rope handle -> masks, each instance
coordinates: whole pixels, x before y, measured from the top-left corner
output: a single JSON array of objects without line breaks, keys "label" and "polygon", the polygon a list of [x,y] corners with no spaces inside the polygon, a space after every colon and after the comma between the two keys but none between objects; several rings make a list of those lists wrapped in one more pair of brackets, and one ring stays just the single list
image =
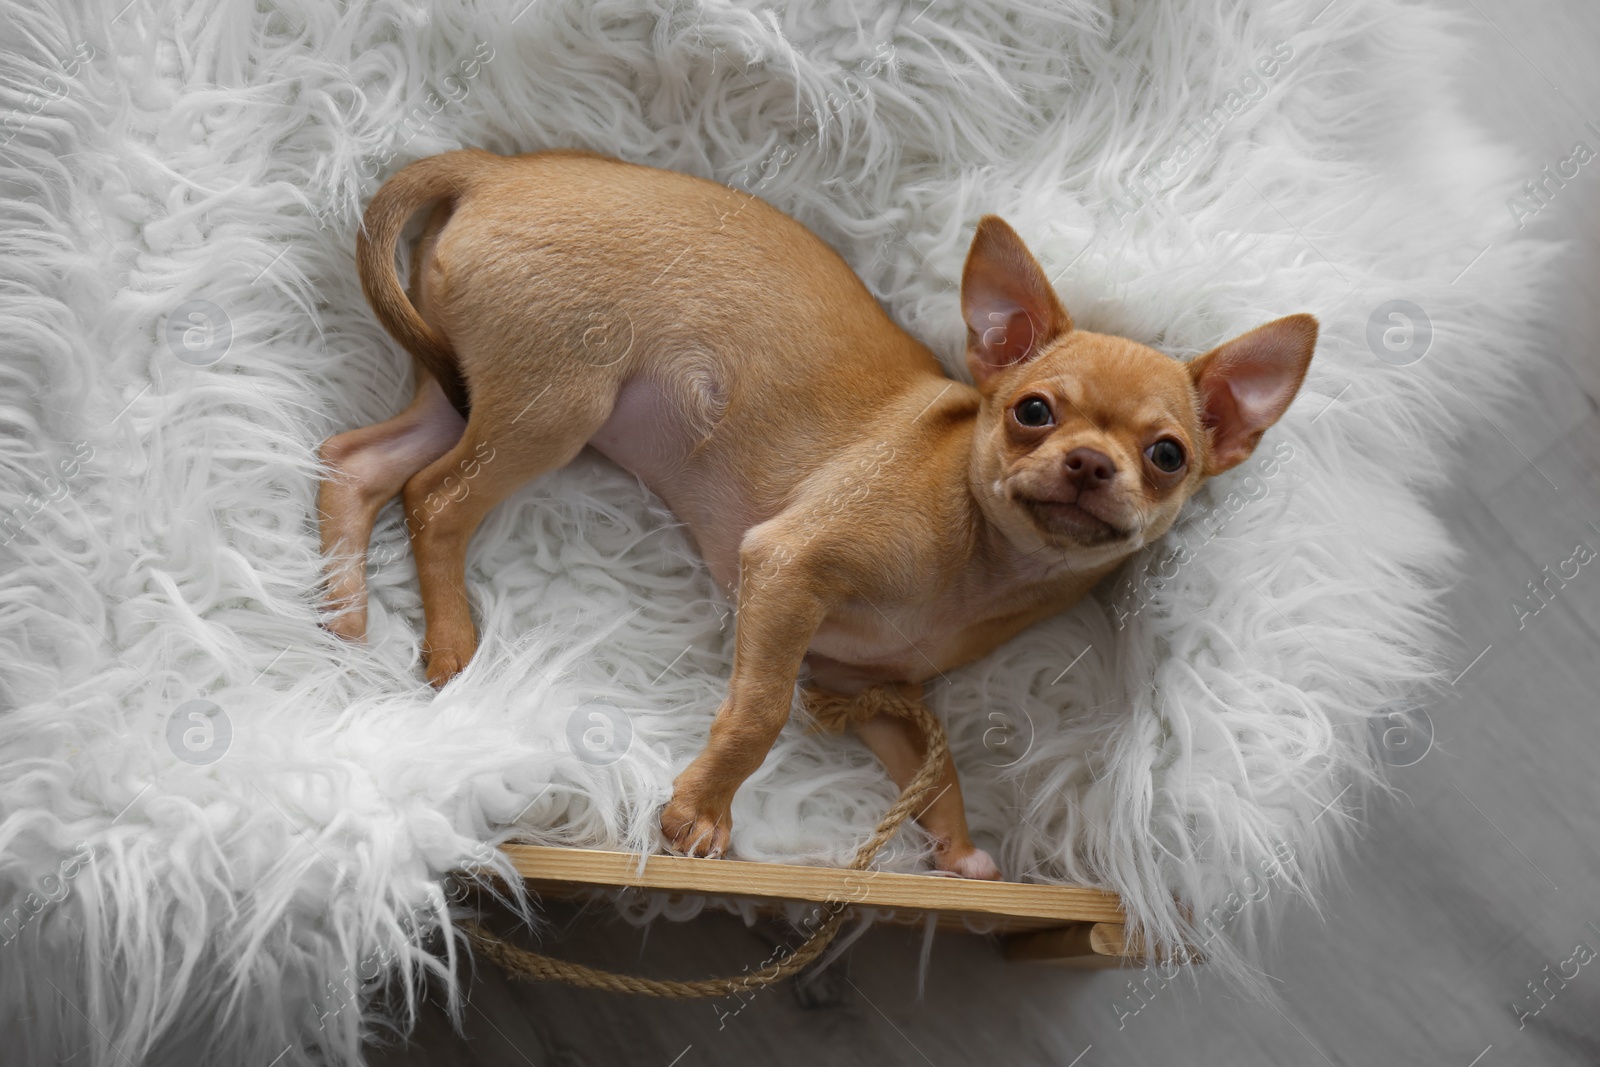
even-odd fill
[{"label": "rope handle", "polygon": [[[511,945],[478,924],[469,921],[462,925],[473,946],[514,978],[545,981],[554,980],[585,988],[640,995],[680,999],[727,996],[741,990],[764,988],[802,970],[822,954],[840,931],[849,908],[845,902],[830,902],[828,917],[791,954],[752,973],[735,978],[715,978],[692,980],[653,979],[607,971],[540,954]],[[948,744],[940,724],[920,701],[901,688],[884,686],[847,696],[815,689],[804,689],[802,699],[822,730],[841,731],[846,721],[864,721],[882,713],[909,718],[922,729],[928,748],[920,770],[877,824],[873,834],[858,849],[847,870],[864,871],[938,782],[948,755]]]}]

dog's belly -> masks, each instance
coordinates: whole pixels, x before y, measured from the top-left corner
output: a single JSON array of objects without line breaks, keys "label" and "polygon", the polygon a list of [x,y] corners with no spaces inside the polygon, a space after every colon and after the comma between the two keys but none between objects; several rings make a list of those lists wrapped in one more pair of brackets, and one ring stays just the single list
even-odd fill
[{"label": "dog's belly", "polygon": [[730,470],[706,449],[696,454],[719,410],[715,382],[704,380],[690,384],[691,400],[688,404],[649,378],[634,378],[622,384],[611,415],[587,443],[643,481],[688,526],[699,551],[717,582],[732,596],[737,584],[739,546],[746,531],[758,521]]},{"label": "dog's belly", "polygon": [[656,491],[683,463],[689,446],[686,422],[662,387],[650,379],[636,378],[624,383],[618,393],[611,415],[589,441],[590,445],[638,477]]}]

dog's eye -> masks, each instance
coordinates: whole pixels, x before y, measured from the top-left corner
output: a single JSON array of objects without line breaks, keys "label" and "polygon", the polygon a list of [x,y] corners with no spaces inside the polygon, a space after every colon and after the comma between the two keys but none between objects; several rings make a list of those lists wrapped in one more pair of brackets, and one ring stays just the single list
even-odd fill
[{"label": "dog's eye", "polygon": [[1150,446],[1146,451],[1146,455],[1157,469],[1166,473],[1172,473],[1181,469],[1185,462],[1185,453],[1181,444],[1172,438],[1162,438]]},{"label": "dog's eye", "polygon": [[1017,403],[1013,409],[1014,416],[1020,425],[1031,428],[1038,428],[1050,425],[1053,421],[1053,413],[1048,403],[1040,397],[1030,396]]}]

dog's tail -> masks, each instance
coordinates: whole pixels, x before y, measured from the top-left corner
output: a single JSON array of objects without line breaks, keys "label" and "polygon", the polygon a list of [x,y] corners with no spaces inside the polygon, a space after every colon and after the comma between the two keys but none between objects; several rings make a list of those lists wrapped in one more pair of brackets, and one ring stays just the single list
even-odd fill
[{"label": "dog's tail", "polygon": [[454,406],[465,415],[470,398],[455,355],[448,343],[423,320],[407,296],[396,272],[394,259],[397,239],[406,222],[424,205],[447,197],[455,203],[470,192],[475,178],[496,155],[471,148],[426,158],[406,166],[382,185],[368,206],[357,239],[357,264],[363,290],[381,324],[436,379]]}]

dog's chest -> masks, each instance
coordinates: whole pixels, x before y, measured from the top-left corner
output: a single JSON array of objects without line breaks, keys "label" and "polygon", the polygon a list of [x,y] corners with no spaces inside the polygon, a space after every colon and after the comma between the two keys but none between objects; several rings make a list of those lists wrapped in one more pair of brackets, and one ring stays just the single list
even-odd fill
[{"label": "dog's chest", "polygon": [[882,682],[926,682],[984,656],[1037,622],[1067,609],[1084,596],[1111,567],[1105,566],[1085,571],[973,563],[957,575],[929,572],[924,594],[912,600],[900,600],[891,595],[852,598],[832,608],[808,645],[806,660],[816,684],[846,692]]},{"label": "dog's chest", "polygon": [[885,681],[925,681],[986,653],[1053,608],[1041,604],[1017,612],[1015,602],[953,594],[915,604],[895,605],[853,599],[833,609],[816,632],[808,648],[807,661],[817,682],[825,686],[845,689]]},{"label": "dog's chest", "polygon": [[809,644],[807,660],[817,672],[859,675],[865,680],[907,680],[937,673],[949,637],[923,613],[890,608],[892,614],[856,600],[837,607],[820,625]]}]

